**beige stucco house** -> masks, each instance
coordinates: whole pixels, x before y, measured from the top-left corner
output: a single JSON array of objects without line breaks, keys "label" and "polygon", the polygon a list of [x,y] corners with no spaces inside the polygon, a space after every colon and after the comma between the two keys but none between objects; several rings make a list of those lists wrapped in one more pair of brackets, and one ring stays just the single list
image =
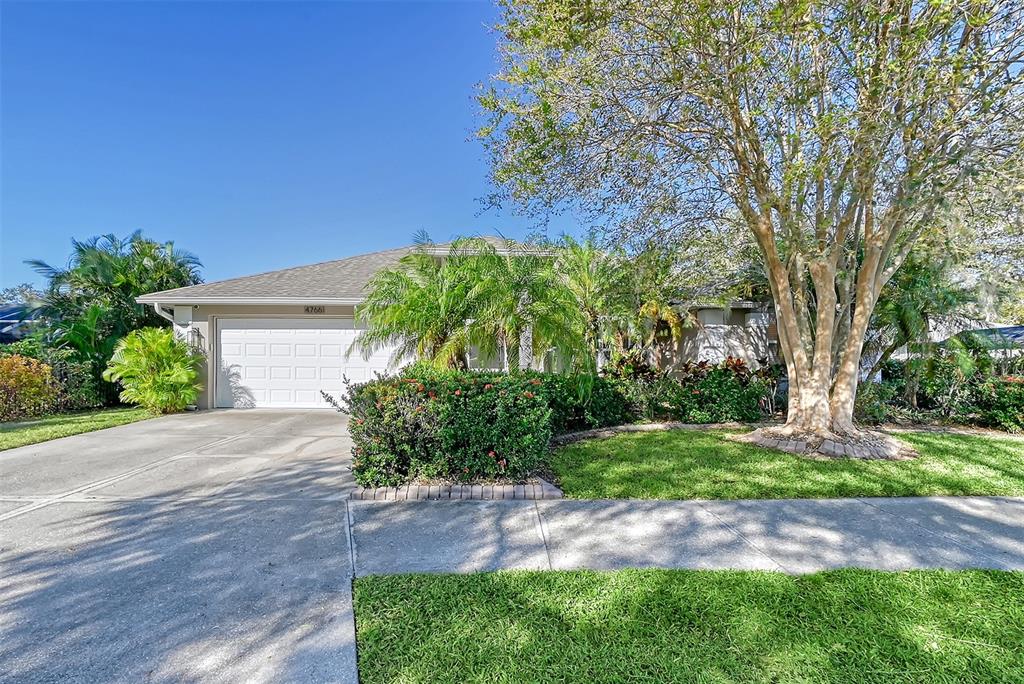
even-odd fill
[{"label": "beige stucco house", "polygon": [[[364,358],[358,347],[359,322],[354,318],[354,307],[362,301],[368,281],[380,270],[395,266],[401,258],[418,247],[409,246],[298,267],[159,292],[139,297],[137,302],[152,306],[158,313],[173,322],[174,332],[206,355],[198,408],[248,407],[326,408],[321,390],[336,395],[342,391],[344,378],[359,382],[373,377],[376,372],[387,372],[394,349],[380,349]],[[763,305],[741,301],[729,307],[699,307],[694,311],[696,323],[672,349],[665,350],[667,366],[687,360],[722,360],[727,354],[753,360],[772,355],[773,326]],[[487,238],[499,250],[506,248],[501,238]],[[448,252],[447,244],[435,247],[439,256]]]}]

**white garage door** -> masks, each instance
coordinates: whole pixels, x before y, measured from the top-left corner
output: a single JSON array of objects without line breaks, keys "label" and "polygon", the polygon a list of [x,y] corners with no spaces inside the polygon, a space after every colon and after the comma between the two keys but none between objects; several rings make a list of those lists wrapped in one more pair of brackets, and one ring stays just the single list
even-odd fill
[{"label": "white garage door", "polygon": [[344,389],[343,377],[358,382],[371,379],[375,371],[386,372],[391,350],[380,350],[367,360],[363,359],[357,347],[346,360],[346,354],[359,332],[352,319],[313,318],[309,319],[220,319],[217,326],[219,371],[217,376],[216,407],[239,407],[325,408],[329,406],[320,395],[321,390],[338,397]]}]

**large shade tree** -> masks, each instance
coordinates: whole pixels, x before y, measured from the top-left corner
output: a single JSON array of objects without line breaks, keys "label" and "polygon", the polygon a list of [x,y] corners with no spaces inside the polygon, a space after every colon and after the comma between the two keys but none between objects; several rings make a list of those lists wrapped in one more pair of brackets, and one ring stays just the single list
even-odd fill
[{"label": "large shade tree", "polygon": [[813,448],[822,438],[857,440],[868,437],[853,424],[853,407],[864,340],[878,295],[920,240],[935,240],[951,229],[984,186],[1020,187],[1023,21],[1022,3],[961,0],[505,0],[500,45],[502,68],[479,98],[489,117],[481,132],[492,156],[493,175],[501,196],[544,213],[570,204],[603,217],[617,238],[648,234],[690,245],[703,234],[719,234],[738,223],[755,243],[774,301],[791,394],[786,426],[778,432],[807,436]]}]

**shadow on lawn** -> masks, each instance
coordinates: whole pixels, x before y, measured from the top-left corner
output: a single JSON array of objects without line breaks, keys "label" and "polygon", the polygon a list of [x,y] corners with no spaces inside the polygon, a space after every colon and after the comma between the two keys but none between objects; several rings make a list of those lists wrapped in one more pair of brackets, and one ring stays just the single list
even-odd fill
[{"label": "shadow on lawn", "polygon": [[563,575],[515,573],[433,578],[414,576],[360,579],[356,585],[363,681],[486,681],[488,672],[500,671],[509,681],[578,681],[601,682],[721,681],[910,682],[949,681],[1010,682],[1024,665],[1019,643],[1024,634],[1019,624],[1008,624],[1020,609],[1021,576],[1002,573],[875,575],[849,570],[802,578],[760,573],[681,574],[658,571],[631,571],[615,575],[588,572]]},{"label": "shadow on lawn", "polygon": [[725,440],[715,432],[685,430],[656,433],[636,433],[567,447],[554,455],[552,463],[567,495],[576,498],[694,498],[723,499],[766,498],[817,498],[862,496],[983,495],[1024,495],[1024,442],[959,435],[899,434],[922,452],[918,458],[909,461],[813,460]]},{"label": "shadow on lawn", "polygon": [[339,674],[317,669],[352,638],[345,621],[350,570],[344,497],[351,482],[344,460],[320,454],[276,463],[230,484],[214,495],[190,498],[188,489],[170,489],[145,499],[51,505],[0,524],[0,680],[15,682],[56,681],[144,681],[151,682],[328,679]]}]

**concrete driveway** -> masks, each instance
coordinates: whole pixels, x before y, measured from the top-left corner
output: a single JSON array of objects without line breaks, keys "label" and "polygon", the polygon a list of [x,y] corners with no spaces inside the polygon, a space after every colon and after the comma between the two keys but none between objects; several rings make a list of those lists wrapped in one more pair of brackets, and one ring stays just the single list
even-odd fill
[{"label": "concrete driveway", "polygon": [[356,681],[346,497],[350,489],[349,444],[341,415],[331,411],[293,412],[254,410],[182,414],[0,452],[0,681],[165,682],[196,681]]}]

